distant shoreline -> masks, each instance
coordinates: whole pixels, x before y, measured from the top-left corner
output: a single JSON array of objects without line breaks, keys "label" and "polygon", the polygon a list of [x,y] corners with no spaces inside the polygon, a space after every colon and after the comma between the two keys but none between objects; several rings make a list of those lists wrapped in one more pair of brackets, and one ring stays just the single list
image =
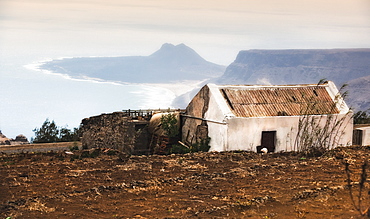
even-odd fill
[{"label": "distant shoreline", "polygon": [[67,58],[70,59],[77,58],[81,57],[63,57],[61,58],[51,59],[47,59],[31,63],[24,66],[25,68],[45,74],[58,76],[67,80],[77,81],[91,83],[98,83],[111,85],[118,86],[142,86],[144,90],[151,90],[150,88],[160,89],[164,89],[171,93],[165,97],[162,96],[162,98],[172,99],[171,102],[173,102],[176,98],[188,93],[196,89],[201,87],[209,79],[199,80],[181,80],[172,82],[154,83],[149,83],[145,82],[141,83],[137,83],[117,81],[112,81],[106,80],[99,78],[92,78],[85,76],[81,77],[77,77],[73,75],[62,73],[56,72],[43,68],[43,64],[56,60],[62,60]]},{"label": "distant shoreline", "polygon": [[23,66],[34,71],[39,71],[45,74],[47,74],[59,76],[69,80],[96,83],[101,83],[122,86],[128,86],[132,85],[137,86],[142,86],[157,87],[167,89],[174,93],[176,97],[177,97],[193,90],[200,87],[204,82],[209,79],[201,80],[189,80],[177,81],[169,83],[163,82],[165,83],[145,83],[147,82],[140,83],[136,83],[117,81],[109,81],[99,78],[91,78],[86,76],[82,77],[76,77],[72,75],[61,73],[51,71],[41,67],[46,63],[55,60],[61,60],[67,58],[71,59],[74,58],[81,58],[79,57],[62,57],[64,58],[51,59],[47,59]]}]

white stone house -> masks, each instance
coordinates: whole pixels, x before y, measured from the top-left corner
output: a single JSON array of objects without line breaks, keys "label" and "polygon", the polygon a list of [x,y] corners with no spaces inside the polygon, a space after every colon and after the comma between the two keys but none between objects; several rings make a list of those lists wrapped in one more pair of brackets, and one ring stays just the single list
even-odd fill
[{"label": "white stone house", "polygon": [[264,147],[270,152],[291,151],[298,150],[302,135],[302,129],[304,121],[310,121],[311,127],[304,129],[310,131],[310,136],[315,136],[314,131],[319,128],[322,132],[316,135],[323,135],[330,132],[330,147],[351,145],[352,141],[353,125],[352,113],[340,95],[338,90],[333,82],[329,81],[321,84],[297,85],[223,85],[207,84],[200,90],[188,105],[182,120],[182,139],[186,144],[191,145],[209,136],[211,146],[210,151],[223,151],[240,150],[257,151]]}]

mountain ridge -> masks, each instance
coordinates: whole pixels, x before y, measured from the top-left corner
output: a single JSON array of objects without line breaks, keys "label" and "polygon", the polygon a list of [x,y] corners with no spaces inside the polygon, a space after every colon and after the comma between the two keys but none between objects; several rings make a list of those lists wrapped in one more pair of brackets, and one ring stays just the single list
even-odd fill
[{"label": "mountain ridge", "polygon": [[[370,48],[356,48],[354,49],[298,49],[276,50],[243,50],[239,52],[234,62],[229,65],[222,76],[215,80],[215,83],[222,84],[287,84],[316,83],[322,79],[331,80],[339,87],[347,83],[351,85],[348,89],[349,93],[349,97],[347,101],[350,105],[354,105],[355,110],[365,110],[370,107],[369,100],[370,88],[369,84],[360,83],[354,79],[370,76]],[[362,94],[368,93],[367,96],[356,95],[358,89],[362,89]]]},{"label": "mountain ridge", "polygon": [[224,72],[226,66],[219,65],[209,62],[204,59],[192,49],[184,44],[174,45],[165,42],[160,49],[148,56],[132,56],[110,57],[87,57],[71,58],[58,60],[54,60],[45,63],[39,68],[58,73],[67,74],[72,77],[79,78],[87,77],[103,79],[109,81],[116,81],[132,83],[170,83],[185,80],[202,80],[221,76]]}]

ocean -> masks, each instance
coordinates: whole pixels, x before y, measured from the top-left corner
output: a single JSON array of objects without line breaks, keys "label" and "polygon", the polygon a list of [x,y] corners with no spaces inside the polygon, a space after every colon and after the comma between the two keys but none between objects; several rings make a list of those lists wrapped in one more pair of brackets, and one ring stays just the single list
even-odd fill
[{"label": "ocean", "polygon": [[[16,57],[12,59],[3,56],[0,62],[0,97],[1,101],[0,110],[0,131],[9,138],[14,138],[19,134],[23,134],[29,139],[34,136],[33,129],[41,126],[45,119],[54,120],[57,125],[70,128],[78,127],[82,119],[88,117],[104,113],[108,113],[125,109],[166,109],[172,107],[171,104],[174,99],[179,93],[172,89],[165,88],[166,85],[134,84],[126,84],[119,82],[109,82],[93,79],[74,79],[67,75],[50,72],[45,70],[39,69],[39,65],[46,60],[51,60],[51,58],[46,59],[27,57],[20,59]],[[180,93],[189,90],[185,88]]]}]

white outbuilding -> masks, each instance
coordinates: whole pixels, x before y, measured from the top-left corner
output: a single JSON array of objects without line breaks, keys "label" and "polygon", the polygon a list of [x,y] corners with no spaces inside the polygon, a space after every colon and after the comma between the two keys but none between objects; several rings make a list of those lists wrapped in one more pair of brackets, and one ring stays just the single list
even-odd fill
[{"label": "white outbuilding", "polygon": [[346,146],[352,144],[353,123],[352,114],[333,82],[328,81],[320,84],[292,85],[224,85],[206,84],[195,96],[187,107],[182,120],[182,140],[189,145],[199,142],[203,139],[210,138],[210,151],[221,151],[244,150],[260,152],[265,147],[269,152],[292,151],[300,150],[308,145],[312,146],[332,148],[338,146]]},{"label": "white outbuilding", "polygon": [[368,124],[358,124],[360,125],[355,125],[353,133],[353,145],[366,146],[370,146],[370,125]]}]

